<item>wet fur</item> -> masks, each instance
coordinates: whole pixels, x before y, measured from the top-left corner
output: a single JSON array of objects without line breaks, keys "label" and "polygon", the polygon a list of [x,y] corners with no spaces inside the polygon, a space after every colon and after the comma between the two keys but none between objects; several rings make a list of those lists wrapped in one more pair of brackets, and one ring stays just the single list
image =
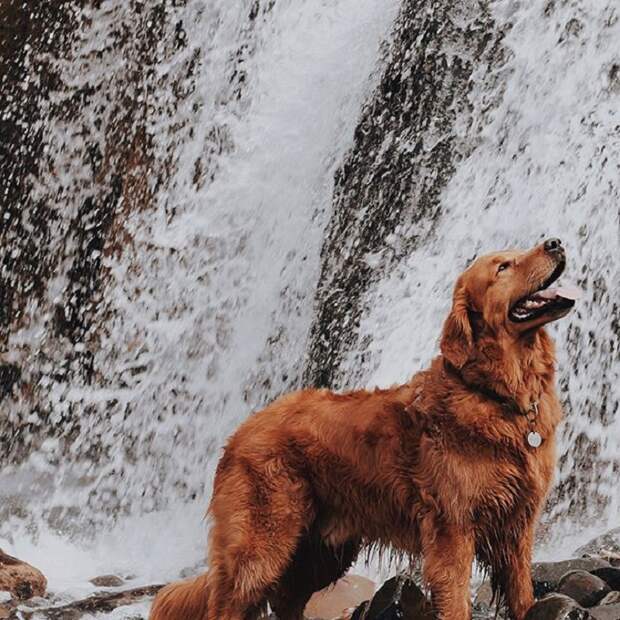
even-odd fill
[{"label": "wet fur", "polygon": [[[376,545],[393,548],[414,560],[420,556],[438,618],[463,620],[471,616],[469,585],[473,557],[489,568],[493,582],[515,620],[523,620],[533,601],[530,566],[535,525],[554,472],[554,431],[562,415],[555,389],[553,344],[542,328],[513,334],[498,311],[501,304],[488,296],[511,296],[471,269],[457,282],[452,310],[444,326],[441,344],[442,354],[407,384],[389,389],[336,394],[326,390],[305,390],[284,396],[247,420],[229,440],[218,467],[209,512],[213,522],[210,535],[208,576],[166,588],[158,596],[151,612],[151,620],[245,620],[257,618],[268,602],[281,620],[299,620],[311,594],[342,577],[361,549]],[[524,415],[477,389],[481,386],[513,400],[524,412],[534,399],[540,404],[536,426],[544,441],[539,449],[527,446],[528,423]],[[545,258],[538,250],[528,253],[524,269],[531,269]]]}]

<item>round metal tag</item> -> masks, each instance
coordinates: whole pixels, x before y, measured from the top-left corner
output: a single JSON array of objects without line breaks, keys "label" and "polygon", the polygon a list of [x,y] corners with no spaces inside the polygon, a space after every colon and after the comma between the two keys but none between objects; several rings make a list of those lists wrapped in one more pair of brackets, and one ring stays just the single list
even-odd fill
[{"label": "round metal tag", "polygon": [[535,431],[531,431],[527,436],[527,441],[530,446],[534,448],[539,448],[542,443],[542,439],[541,435],[537,432]]}]

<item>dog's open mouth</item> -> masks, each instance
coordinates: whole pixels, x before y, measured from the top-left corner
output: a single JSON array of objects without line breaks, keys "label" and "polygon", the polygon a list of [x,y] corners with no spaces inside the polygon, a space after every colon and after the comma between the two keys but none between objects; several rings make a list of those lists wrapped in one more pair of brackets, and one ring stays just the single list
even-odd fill
[{"label": "dog's open mouth", "polygon": [[560,276],[564,269],[565,263],[561,262],[556,268],[549,278],[544,282],[542,286],[533,293],[519,300],[510,308],[509,315],[510,320],[517,322],[531,321],[547,314],[554,314],[567,311],[574,306],[575,302],[581,295],[581,291],[575,286],[562,286],[550,287]]}]

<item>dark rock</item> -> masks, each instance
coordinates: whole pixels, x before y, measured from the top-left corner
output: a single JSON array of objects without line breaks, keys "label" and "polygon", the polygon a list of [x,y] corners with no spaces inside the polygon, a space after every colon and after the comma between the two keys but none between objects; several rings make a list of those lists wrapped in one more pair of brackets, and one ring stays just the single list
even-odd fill
[{"label": "dark rock", "polygon": [[609,557],[620,562],[620,527],[611,530],[599,536],[594,538],[584,545],[578,548],[575,552],[575,556],[596,556],[604,558]]},{"label": "dark rock", "polygon": [[[390,267],[422,245],[433,228],[427,225],[440,217],[442,191],[452,176],[456,163],[467,156],[475,146],[475,140],[462,140],[459,127],[470,112],[470,94],[489,78],[488,72],[479,72],[478,67],[501,63],[503,33],[495,23],[488,3],[465,0],[432,4],[432,10],[426,10],[417,0],[403,1],[385,67],[375,91],[363,109],[354,136],[354,144],[335,175],[333,210],[321,254],[321,275],[316,297],[316,313],[311,332],[304,382],[310,385],[335,388],[344,385],[345,375],[340,365],[355,344],[366,292]],[[375,261],[367,260],[370,255],[380,257]]]},{"label": "dark rock", "polygon": [[600,578],[608,584],[611,590],[620,591],[620,568],[614,567],[602,567],[593,570],[590,572]]},{"label": "dark rock", "polygon": [[539,601],[531,608],[526,616],[526,620],[586,620],[592,617],[587,610],[582,608],[573,600],[567,596],[559,594],[550,594]]},{"label": "dark rock", "polygon": [[103,575],[94,578],[90,580],[90,583],[98,587],[106,587],[111,588],[123,586],[124,580],[119,577],[115,575]]},{"label": "dark rock", "polygon": [[600,606],[607,605],[612,605],[620,602],[620,591],[612,591],[607,594],[599,603]]},{"label": "dark rock", "polygon": [[366,613],[368,610],[371,601],[365,601],[357,607],[351,616],[350,620],[364,620],[366,617]]},{"label": "dark rock", "polygon": [[599,577],[589,572],[582,570],[575,570],[564,575],[560,581],[558,588],[559,593],[569,596],[581,605],[585,607],[591,607],[595,605],[607,595],[611,590],[608,584]]},{"label": "dark rock", "polygon": [[620,620],[620,604],[616,604],[610,605],[599,606],[592,608],[588,610],[590,613],[592,618],[596,620]]},{"label": "dark rock", "polygon": [[418,620],[432,620],[434,617],[432,613],[430,604],[421,589],[411,580],[403,577],[394,577],[386,582],[377,592],[370,602],[370,604],[364,603],[357,608],[352,616],[352,619],[377,620],[400,620],[407,618]]},{"label": "dark rock", "polygon": [[534,588],[535,596],[540,597],[557,589],[559,583],[562,577],[568,572],[575,570],[582,570],[590,572],[596,569],[611,566],[608,562],[599,558],[578,558],[557,562],[546,562],[534,563],[532,566],[532,579]]}]

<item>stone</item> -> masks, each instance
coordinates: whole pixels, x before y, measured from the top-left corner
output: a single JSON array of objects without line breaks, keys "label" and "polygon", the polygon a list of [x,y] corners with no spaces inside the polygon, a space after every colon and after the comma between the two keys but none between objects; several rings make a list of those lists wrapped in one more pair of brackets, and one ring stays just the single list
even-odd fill
[{"label": "stone", "polygon": [[576,550],[574,556],[595,556],[613,559],[620,561],[620,526],[592,539],[587,543]]},{"label": "stone", "polygon": [[608,584],[599,577],[589,572],[582,570],[575,570],[567,573],[562,577],[558,586],[557,591],[561,594],[567,595],[584,607],[591,607],[595,605],[607,595],[611,589]]},{"label": "stone", "polygon": [[534,604],[534,605],[528,612],[526,616],[526,620],[588,620],[592,617],[587,610],[582,608],[573,600],[569,597],[561,594],[554,593],[546,596]]},{"label": "stone", "polygon": [[599,606],[592,608],[588,610],[590,613],[592,618],[596,620],[620,620],[620,604],[616,604],[610,605]]},{"label": "stone", "polygon": [[[81,620],[92,617],[97,614],[108,614],[118,608],[135,604],[154,597],[164,584],[145,586],[122,591],[96,593],[86,598],[58,606],[38,607],[36,609],[20,610],[17,616],[15,611],[9,616],[10,620]],[[46,604],[50,601],[41,601]],[[29,602],[28,607],[32,607]]]},{"label": "stone", "polygon": [[359,606],[350,614],[346,614],[344,617],[344,620],[365,620],[368,609],[370,605],[370,601],[365,601]]},{"label": "stone", "polygon": [[21,600],[29,599],[35,596],[42,596],[45,592],[47,585],[47,580],[43,574],[36,568],[18,559],[7,554],[0,550],[0,591],[8,591],[15,598]]},{"label": "stone", "polygon": [[617,604],[615,603],[620,603],[620,591],[611,591],[599,602],[599,606]]},{"label": "stone", "polygon": [[90,580],[90,584],[100,587],[113,588],[122,586],[124,583],[123,579],[115,575],[109,574],[111,575],[104,575],[96,577]]},{"label": "stone", "polygon": [[535,596],[538,598],[548,593],[556,590],[561,579],[566,573],[575,570],[584,570],[589,572],[596,569],[610,566],[609,562],[600,558],[589,557],[587,558],[579,558],[555,562],[541,562],[532,564],[532,578]]},{"label": "stone", "polygon": [[620,591],[620,568],[614,567],[603,567],[592,570],[591,573],[604,580],[609,586],[611,590]]},{"label": "stone", "polygon": [[358,575],[347,575],[339,580],[333,585],[314,594],[306,606],[305,615],[310,618],[324,618],[329,619],[341,616],[346,610],[357,607],[363,602],[371,599],[376,589],[375,583],[369,579]]},{"label": "stone", "polygon": [[388,580],[377,592],[364,611],[356,610],[353,615],[352,619],[377,620],[400,620],[407,618],[418,620],[433,620],[434,616],[431,610],[431,606],[422,590],[411,580],[403,576],[398,576]]},{"label": "stone", "polygon": [[490,580],[485,579],[480,585],[477,589],[474,598],[473,602],[474,606],[483,607],[490,607],[493,603],[493,592]]}]

